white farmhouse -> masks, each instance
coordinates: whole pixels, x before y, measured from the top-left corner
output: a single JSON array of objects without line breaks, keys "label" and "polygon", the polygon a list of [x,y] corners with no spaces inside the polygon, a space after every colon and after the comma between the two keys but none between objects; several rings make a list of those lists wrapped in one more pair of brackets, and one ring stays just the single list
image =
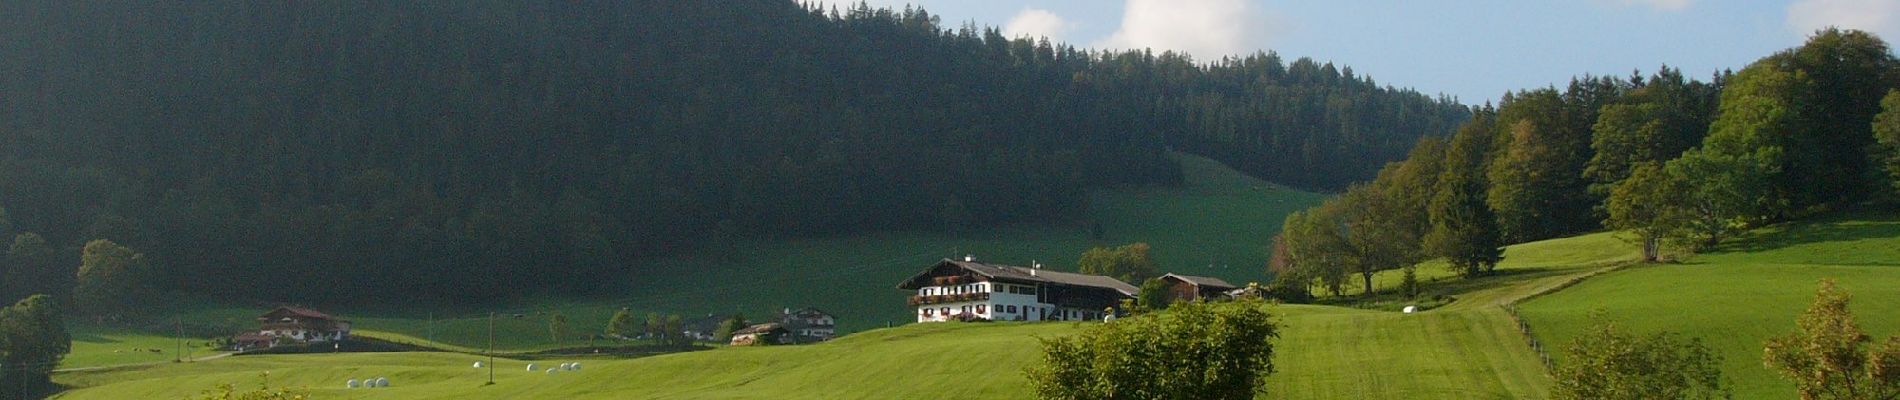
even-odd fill
[{"label": "white farmhouse", "polygon": [[945,259],[898,285],[899,289],[915,291],[908,303],[915,308],[917,322],[928,322],[967,319],[1026,321],[1059,320],[1100,320],[1107,309],[1118,306],[1121,300],[1133,298],[1138,288],[1110,277],[1043,270],[1039,268],[979,263],[966,256],[962,261]]}]

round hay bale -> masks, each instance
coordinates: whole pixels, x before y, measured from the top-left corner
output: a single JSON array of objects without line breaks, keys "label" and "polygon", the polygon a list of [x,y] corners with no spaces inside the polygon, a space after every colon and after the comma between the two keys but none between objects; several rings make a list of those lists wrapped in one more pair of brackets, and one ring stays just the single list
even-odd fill
[{"label": "round hay bale", "polygon": [[473,365],[473,368],[480,368],[484,367],[484,363],[480,361],[476,361]]},{"label": "round hay bale", "polygon": [[1407,306],[1403,308],[1403,313],[1414,313],[1418,311],[1418,307],[1416,306]]},{"label": "round hay bale", "polygon": [[531,372],[539,370],[538,365],[534,363],[531,363],[526,366],[526,370]]},{"label": "round hay bale", "polygon": [[357,379],[349,379],[346,383],[347,388],[352,388],[350,389],[358,388],[360,384]]},{"label": "round hay bale", "polygon": [[581,369],[581,363],[577,362],[576,361],[573,365],[572,369],[577,371]]},{"label": "round hay bale", "polygon": [[389,380],[385,377],[378,377],[376,380],[376,387],[381,387],[385,388],[389,386]]}]

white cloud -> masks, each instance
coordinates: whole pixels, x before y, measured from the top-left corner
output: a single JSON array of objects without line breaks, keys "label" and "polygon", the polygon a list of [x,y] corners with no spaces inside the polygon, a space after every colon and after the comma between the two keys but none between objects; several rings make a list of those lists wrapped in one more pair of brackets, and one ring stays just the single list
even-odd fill
[{"label": "white cloud", "polygon": [[1027,36],[1033,38],[1041,38],[1046,37],[1053,42],[1059,42],[1063,35],[1075,28],[1074,23],[1070,22],[1048,10],[1029,8],[1025,8],[1006,23],[1003,28],[1003,33],[1010,37],[1018,37]]},{"label": "white cloud", "polygon": [[1151,48],[1158,52],[1165,50],[1184,51],[1203,61],[1216,59],[1222,56],[1251,53],[1261,48],[1268,32],[1268,17],[1244,0],[1127,0],[1121,25],[1113,34],[1096,42],[1095,47],[1109,49],[1130,49]]},{"label": "white cloud", "polygon": [[1637,6],[1646,7],[1660,11],[1679,11],[1688,8],[1693,4],[1695,0],[1609,0],[1614,3],[1623,6]]},{"label": "white cloud", "polygon": [[1900,39],[1900,6],[1900,0],[1799,0],[1788,6],[1787,24],[1795,33],[1805,36],[1817,30],[1831,26],[1847,29],[1858,29],[1874,33],[1889,41]]}]

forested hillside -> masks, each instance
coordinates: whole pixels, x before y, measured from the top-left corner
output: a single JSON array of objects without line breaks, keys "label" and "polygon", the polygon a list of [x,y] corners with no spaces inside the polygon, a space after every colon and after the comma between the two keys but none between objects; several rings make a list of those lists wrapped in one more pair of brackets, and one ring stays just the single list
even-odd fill
[{"label": "forested hillside", "polygon": [[1277,244],[1276,268],[1294,290],[1314,283],[1337,295],[1357,276],[1368,282],[1380,270],[1410,269],[1421,260],[1442,257],[1466,277],[1487,274],[1499,261],[1501,246],[1606,229],[1625,231],[1644,248],[1644,261],[1657,261],[1711,248],[1750,228],[1873,203],[1886,208],[1900,196],[1900,62],[1884,40],[1863,31],[1829,29],[1814,33],[1803,46],[1769,55],[1734,73],[1723,72],[1705,83],[1666,67],[1648,76],[1576,78],[1565,89],[1547,88],[1508,93],[1497,107],[1484,106],[1448,140],[1422,139],[1405,161],[1388,165],[1376,178],[1319,207],[1289,216]]},{"label": "forested hillside", "polygon": [[715,251],[739,237],[823,235],[910,229],[959,231],[1006,223],[1079,222],[1089,190],[1116,185],[1173,185],[1182,178],[1167,149],[1204,154],[1271,181],[1325,191],[1368,177],[1422,136],[1446,133],[1470,114],[1452,100],[1389,87],[1329,63],[1264,54],[1210,61],[1148,51],[1105,53],[1004,36],[995,28],[946,27],[925,11],[811,8],[789,1],[453,2],[306,2],[78,3],[28,0],[0,3],[0,220],[8,250],[5,293],[69,293],[82,244],[107,238],[123,272],[107,275],[152,289],[296,302],[430,301],[481,293],[487,302],[559,287],[568,292],[600,289],[626,274],[627,260],[690,251]]}]

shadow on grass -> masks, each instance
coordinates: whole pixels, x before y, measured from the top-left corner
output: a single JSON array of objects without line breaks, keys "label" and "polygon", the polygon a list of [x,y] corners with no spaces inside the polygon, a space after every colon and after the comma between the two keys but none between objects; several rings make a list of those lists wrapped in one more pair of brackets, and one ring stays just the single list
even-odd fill
[{"label": "shadow on grass", "polygon": [[71,341],[75,342],[98,343],[102,344],[119,343],[121,340],[110,338],[92,333],[73,333],[71,336]]},{"label": "shadow on grass", "polygon": [[[1714,254],[1762,252],[1810,244],[1884,238],[1900,238],[1900,217],[1890,212],[1848,212],[1805,221],[1790,222],[1752,231],[1718,245],[1707,253]],[[1900,265],[1895,263],[1884,263],[1880,265]]]},{"label": "shadow on grass", "polygon": [[[1446,297],[1453,298],[1475,292],[1506,287],[1545,277],[1557,276],[1577,272],[1569,269],[1543,268],[1513,268],[1493,271],[1485,275],[1473,278],[1454,277],[1420,282],[1421,287],[1420,294],[1414,298],[1409,298],[1400,293],[1397,288],[1388,288],[1374,291],[1371,296],[1351,294],[1350,290],[1342,297],[1330,297],[1317,300],[1313,304],[1341,306],[1371,309],[1387,309],[1402,303],[1436,303],[1432,300]],[[1450,302],[1432,304],[1430,308],[1437,308]]]}]

